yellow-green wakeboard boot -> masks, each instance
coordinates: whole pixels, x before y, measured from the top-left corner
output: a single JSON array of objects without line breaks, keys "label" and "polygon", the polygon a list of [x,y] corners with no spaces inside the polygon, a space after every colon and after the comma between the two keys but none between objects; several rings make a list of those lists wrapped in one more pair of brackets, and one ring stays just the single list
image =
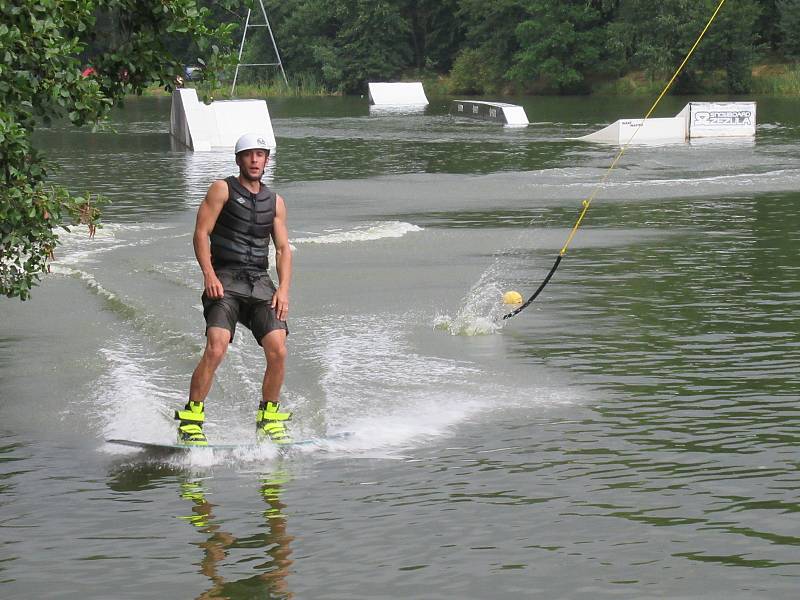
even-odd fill
[{"label": "yellow-green wakeboard boot", "polygon": [[292,442],[284,423],[291,419],[292,413],[288,412],[284,413],[280,412],[278,403],[268,401],[260,404],[257,412],[256,419],[257,434],[260,440],[267,439],[277,444],[286,444]]},{"label": "yellow-green wakeboard boot", "polygon": [[204,403],[189,401],[183,410],[175,411],[175,419],[180,421],[177,432],[178,443],[187,445],[202,446],[208,445],[207,440],[202,428],[204,421]]}]

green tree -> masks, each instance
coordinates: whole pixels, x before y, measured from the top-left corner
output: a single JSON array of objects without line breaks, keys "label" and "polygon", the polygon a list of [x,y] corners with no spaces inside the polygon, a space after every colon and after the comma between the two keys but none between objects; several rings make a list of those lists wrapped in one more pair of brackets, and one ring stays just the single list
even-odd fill
[{"label": "green tree", "polygon": [[465,48],[458,55],[450,72],[450,78],[449,85],[451,93],[462,94],[478,94],[494,92],[497,87],[500,75],[497,70],[493,70],[480,50],[475,48]]},{"label": "green tree", "polygon": [[364,91],[369,80],[399,77],[404,69],[410,62],[412,53],[409,42],[409,24],[402,16],[396,3],[388,0],[350,0],[346,2],[336,2],[339,6],[336,15],[339,21],[335,44],[343,78],[342,90],[349,93]]},{"label": "green tree", "polygon": [[[513,61],[514,55],[520,49],[515,30],[518,24],[528,16],[524,0],[494,0],[490,3],[483,0],[461,0],[457,16],[464,30],[465,42],[455,59],[453,70],[457,81],[473,79],[465,82],[466,89],[462,89],[457,85],[453,91],[463,93],[477,93],[498,91],[507,84],[506,74]],[[479,74],[481,81],[474,81],[475,77],[468,77],[469,73]]]},{"label": "green tree", "polygon": [[571,0],[555,3],[544,0],[529,0],[527,8],[528,16],[517,26],[515,31],[520,49],[514,55],[514,65],[509,71],[509,79],[521,85],[538,78],[548,88],[559,93],[584,93],[589,91],[586,80],[587,73],[595,72],[601,67],[603,44],[605,35],[603,15],[599,9],[584,0]]},{"label": "green tree", "polygon": [[[208,21],[208,11],[192,0],[32,0],[27,2],[0,0],[0,174],[3,184],[0,194],[0,293],[25,300],[47,269],[48,261],[57,246],[59,230],[81,222],[93,230],[99,215],[96,199],[72,195],[64,188],[46,183],[50,167],[44,156],[32,146],[31,137],[38,120],[67,119],[77,126],[96,123],[107,115],[111,107],[121,103],[126,94],[139,93],[152,82],[170,88],[176,75],[182,72],[183,58],[167,48],[166,41],[178,38],[189,40],[183,47],[196,47],[199,56],[205,56],[209,72],[215,72],[224,62],[225,53],[220,51],[219,41],[229,39],[231,26],[213,27]],[[94,71],[83,76],[82,72],[88,64]]]},{"label": "green tree", "polygon": [[[740,94],[749,92],[752,84],[752,68],[757,55],[756,42],[758,34],[756,27],[761,11],[759,3],[754,0],[738,0],[737,2],[725,4],[703,40],[702,47],[697,50],[696,64],[706,72],[721,71],[725,72],[725,85],[729,93]],[[706,21],[717,3],[711,0],[707,5],[709,10]]]},{"label": "green tree", "polygon": [[[632,67],[645,69],[653,78],[663,79],[671,74],[683,58],[697,34],[700,20],[705,12],[705,7],[698,6],[706,2],[691,2],[687,0],[662,0],[656,4],[645,0],[621,0],[618,17],[612,27],[611,38],[616,40],[616,50],[625,52]],[[684,71],[684,77],[692,79],[695,65],[689,64]]]},{"label": "green tree", "polygon": [[366,81],[399,77],[411,63],[413,54],[411,49],[408,20],[402,16],[400,2],[387,0],[268,0],[268,12],[278,35],[279,50],[291,77],[303,76],[317,79],[329,90],[350,93],[364,93]]},{"label": "green tree", "polygon": [[[683,59],[719,3],[718,0],[661,0],[655,4],[647,0],[620,0],[618,17],[610,28],[609,37],[616,53],[625,52],[633,68],[642,68],[655,78],[663,80],[670,76]],[[750,72],[755,55],[756,23],[760,10],[756,0],[740,0],[725,4],[689,63],[685,67],[675,86],[676,91],[684,93],[702,91],[708,74],[716,69],[725,72],[728,89],[732,92],[745,92],[749,85]]]},{"label": "green tree", "polygon": [[800,0],[778,0],[777,6],[779,17],[779,26],[782,36],[780,48],[788,58],[800,59]]},{"label": "green tree", "polygon": [[780,19],[779,14],[778,4],[781,0],[759,0],[760,15],[755,25],[757,40],[757,44],[772,52],[779,51],[780,43],[782,37],[779,24]]},{"label": "green tree", "polygon": [[403,0],[401,12],[407,21],[413,55],[412,65],[418,70],[435,69],[445,73],[452,66],[456,53],[463,40],[464,31],[456,16],[459,0]]}]

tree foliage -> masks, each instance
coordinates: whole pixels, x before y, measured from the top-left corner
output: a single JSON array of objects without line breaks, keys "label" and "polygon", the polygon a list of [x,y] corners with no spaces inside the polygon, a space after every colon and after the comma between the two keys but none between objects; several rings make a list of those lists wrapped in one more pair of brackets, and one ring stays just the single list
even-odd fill
[{"label": "tree foliage", "polygon": [[506,81],[506,72],[512,63],[514,55],[520,48],[515,32],[517,25],[528,16],[525,5],[525,0],[498,0],[494,2],[485,2],[481,0],[462,0],[459,15],[464,24],[467,47],[462,49],[462,53],[471,49],[477,50],[477,54],[482,62],[481,69],[488,79],[487,84],[492,88],[496,88]]},{"label": "tree foliage", "polygon": [[[757,54],[756,41],[757,37],[756,26],[761,13],[761,8],[756,0],[738,0],[731,10],[720,12],[713,28],[709,29],[704,40],[703,52],[699,52],[695,64],[701,69],[708,71],[719,70],[725,72],[725,80],[727,91],[734,94],[748,93],[752,82],[752,67]],[[709,11],[715,6],[716,2],[710,1],[706,4]],[[703,22],[702,16],[699,21]]]},{"label": "tree foliage", "polygon": [[[231,25],[212,25],[207,21],[208,11],[192,0],[40,0],[24,2],[0,0],[0,157],[2,184],[0,191],[0,291],[7,296],[25,299],[47,268],[47,264],[58,243],[58,230],[79,223],[87,224],[92,232],[99,214],[96,197],[71,195],[65,188],[46,184],[49,166],[44,156],[31,146],[31,136],[38,122],[48,123],[54,119],[67,119],[75,125],[94,124],[107,115],[111,107],[121,102],[126,94],[137,94],[153,82],[168,87],[182,70],[182,59],[167,47],[167,40],[187,39],[205,59],[212,73],[225,59],[215,41],[229,39]],[[105,32],[97,23],[105,22]]]},{"label": "tree foliage", "polygon": [[781,33],[780,42],[780,47],[786,55],[793,59],[800,60],[800,0],[778,0],[777,4],[778,22],[778,28]]},{"label": "tree foliage", "polygon": [[[639,69],[655,80],[665,80],[681,61],[720,0],[566,0],[559,2],[532,0],[266,0],[266,6],[289,77],[315,83],[331,91],[364,94],[367,81],[450,74],[451,92],[470,93],[549,91],[557,93],[585,93],[597,74],[621,74]],[[226,72],[228,48],[238,49],[246,6],[257,7],[251,0],[0,0],[0,177],[0,291],[7,296],[27,298],[57,245],[59,228],[75,223],[96,225],[98,200],[46,184],[50,165],[31,145],[31,135],[38,123],[64,118],[77,125],[95,124],[126,96],[155,83],[168,88],[187,62],[206,66],[205,72],[216,79]],[[730,93],[748,92],[752,67],[760,52],[800,60],[800,0],[729,0],[674,88],[680,92],[704,91],[704,82],[721,78]],[[268,36],[248,35],[249,53],[272,53]]]},{"label": "tree foliage", "polygon": [[459,4],[459,0],[404,0],[400,5],[401,14],[409,23],[409,31],[414,67],[419,70],[428,69],[444,72],[451,68],[458,50],[463,40],[463,27],[455,17]]},{"label": "tree foliage", "polygon": [[[402,2],[386,0],[269,0],[265,5],[276,28],[283,62],[288,65],[294,75],[317,81],[329,90],[350,93],[364,93],[365,81],[398,77],[413,63],[411,23],[401,12]],[[270,53],[271,49],[265,47],[267,40],[262,37],[261,44],[253,44],[257,51]]]},{"label": "tree foliage", "polygon": [[[367,81],[450,74],[452,93],[523,92],[549,90],[556,93],[585,93],[596,78],[639,70],[658,80],[670,75],[680,63],[720,0],[567,0],[558,3],[539,0],[283,0],[268,0],[268,8],[289,76],[317,82],[328,90],[363,93]],[[686,68],[676,87],[679,92],[703,91],[703,81],[720,81],[733,93],[745,93],[750,87],[750,70],[761,52],[785,53],[790,56],[800,44],[800,28],[795,26],[799,0],[728,0],[695,57]]]},{"label": "tree foliage", "polygon": [[587,91],[586,74],[597,68],[603,51],[604,25],[600,11],[584,0],[568,0],[554,4],[545,0],[528,0],[527,5],[527,18],[514,29],[521,49],[513,56],[513,66],[509,72],[510,79],[515,81],[540,80],[548,87],[560,93],[578,93]]},{"label": "tree foliage", "polygon": [[[719,3],[719,0],[660,0],[657,4],[646,0],[620,0],[608,15],[605,40],[607,66],[616,70],[640,69],[654,79],[663,80],[672,74],[688,52]],[[748,91],[750,83],[750,72],[758,53],[760,41],[772,35],[771,31],[758,31],[759,24],[768,25],[760,19],[762,12],[761,2],[754,0],[738,0],[724,5],[690,62],[685,66],[675,88],[679,92],[687,93],[701,90],[704,74],[719,72],[724,74],[725,83],[729,92],[740,93]]]}]

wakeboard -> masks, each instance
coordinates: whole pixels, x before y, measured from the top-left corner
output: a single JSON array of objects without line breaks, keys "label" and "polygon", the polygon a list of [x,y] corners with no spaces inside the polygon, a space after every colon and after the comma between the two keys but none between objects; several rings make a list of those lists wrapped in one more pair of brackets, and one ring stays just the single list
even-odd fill
[{"label": "wakeboard", "polygon": [[[161,443],[122,439],[105,439],[106,443],[138,448],[143,450],[159,452],[185,452],[198,449],[227,450],[225,451],[256,449],[263,444],[258,442],[234,444],[230,443],[214,443],[210,442],[205,446],[190,445],[173,442]],[[342,432],[323,436],[304,439],[273,445],[279,449],[288,449],[297,447],[322,446],[327,442],[340,441],[352,436],[353,432]]]}]

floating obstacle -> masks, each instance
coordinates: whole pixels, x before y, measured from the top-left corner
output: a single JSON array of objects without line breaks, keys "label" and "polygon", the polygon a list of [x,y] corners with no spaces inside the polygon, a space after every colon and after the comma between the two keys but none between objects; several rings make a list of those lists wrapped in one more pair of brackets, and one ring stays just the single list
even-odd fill
[{"label": "floating obstacle", "polygon": [[577,139],[586,141],[622,145],[627,144],[632,141],[639,144],[654,143],[672,143],[685,142],[687,138],[686,119],[679,117],[672,118],[651,118],[646,120],[640,119],[621,119],[600,130]]},{"label": "floating obstacle", "polygon": [[421,82],[379,82],[377,83],[368,83],[369,97],[370,103],[377,106],[423,106],[429,103],[425,93]]},{"label": "floating obstacle", "polygon": [[754,137],[756,126],[756,102],[689,102],[675,117],[669,118],[631,119],[622,119],[600,130],[577,139],[586,141],[624,145],[630,143],[642,144],[653,143],[673,143],[702,138],[731,138]]},{"label": "floating obstacle", "polygon": [[527,126],[529,122],[523,106],[506,103],[486,101],[462,100],[453,100],[451,104],[450,111],[451,115],[467,117],[498,122],[510,126]]},{"label": "floating obstacle", "polygon": [[193,151],[209,151],[213,149],[233,148],[237,139],[245,133],[256,133],[264,136],[270,148],[276,149],[276,142],[267,106],[265,100],[238,100],[216,101],[206,104],[200,102],[195,89],[183,88],[173,91],[170,124],[170,134],[179,142]]}]

